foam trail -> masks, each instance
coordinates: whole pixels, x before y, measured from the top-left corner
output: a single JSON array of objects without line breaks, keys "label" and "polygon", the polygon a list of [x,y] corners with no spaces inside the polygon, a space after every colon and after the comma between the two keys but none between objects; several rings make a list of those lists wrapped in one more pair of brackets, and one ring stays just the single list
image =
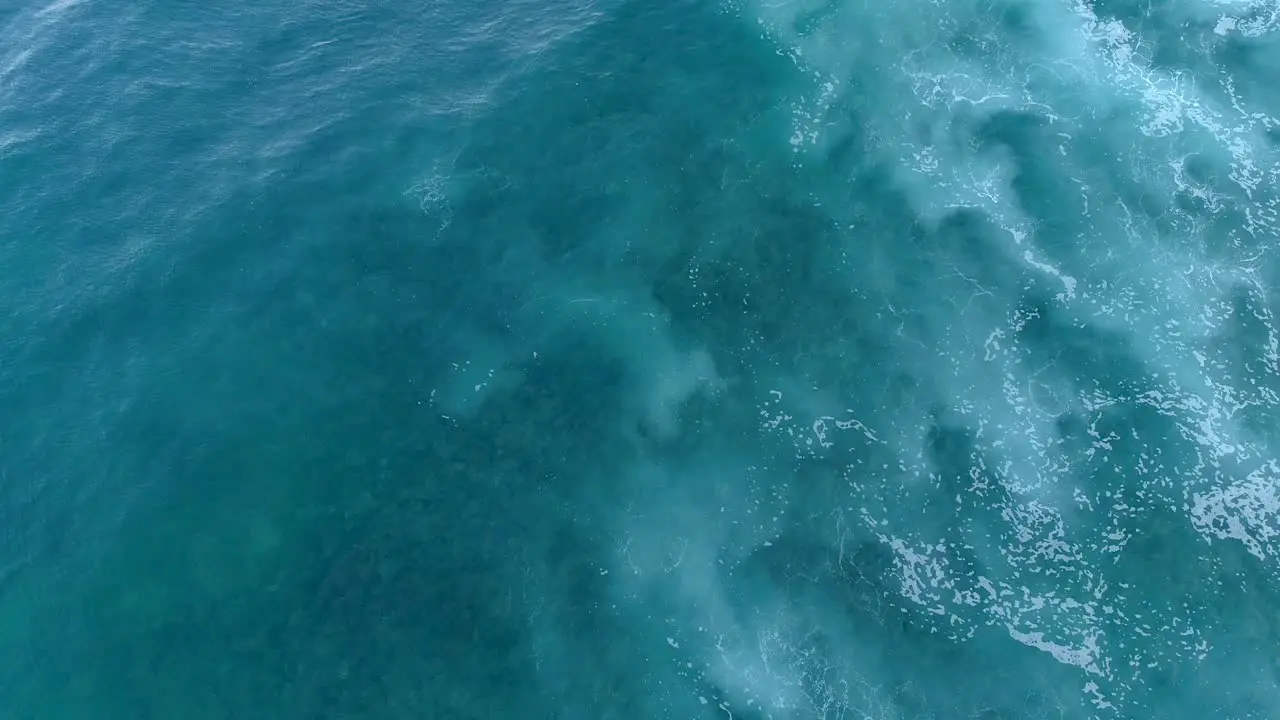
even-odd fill
[{"label": "foam trail", "polygon": [[[1278,450],[1260,418],[1274,417],[1280,373],[1269,285],[1278,273],[1269,254],[1277,236],[1277,157],[1268,135],[1275,119],[1245,107],[1230,88],[1159,67],[1139,51],[1142,40],[1124,19],[1102,16],[1090,2],[1062,3],[747,3],[745,11],[812,82],[809,97],[794,102],[791,144],[801,165],[825,164],[850,137],[865,151],[856,164],[834,166],[852,180],[880,162],[928,234],[960,238],[955,245],[916,245],[914,251],[935,254],[930,298],[920,298],[913,287],[852,271],[851,287],[874,287],[889,316],[913,308],[889,339],[932,401],[884,411],[869,427],[876,436],[894,438],[899,458],[879,476],[892,483],[945,476],[951,461],[929,456],[930,405],[947,407],[946,418],[973,439],[964,461],[975,488],[1005,488],[994,516],[948,537],[971,550],[981,573],[966,575],[934,532],[892,512],[866,510],[864,530],[895,550],[904,595],[952,628],[1002,627],[1008,637],[1077,669],[1093,710],[1117,711],[1142,682],[1125,669],[1144,657],[1204,657],[1205,643],[1188,610],[1159,606],[1165,626],[1141,648],[1116,645],[1117,619],[1142,610],[1155,596],[1117,591],[1118,576],[1091,559],[1120,551],[1145,513],[1130,506],[1098,508],[1107,493],[1097,484],[1131,459],[1148,479],[1132,478],[1145,502],[1182,508],[1184,528],[1239,541],[1259,558],[1269,556],[1275,510],[1265,466]],[[1260,335],[1255,359],[1242,364],[1223,355],[1221,339],[1247,328]],[[1217,10],[1183,3],[1207,46],[1240,24],[1207,23]],[[842,216],[838,190],[817,199],[841,227],[858,228],[857,215]],[[1006,259],[996,270],[966,258],[974,242]],[[1037,575],[1046,556],[1070,570],[1071,584]],[[797,433],[824,416],[794,409],[789,425]],[[1257,25],[1269,22],[1254,4],[1234,7]],[[1019,19],[1016,32],[997,31],[998,11]],[[877,490],[851,489],[851,506],[875,497]],[[853,237],[844,251],[855,256],[875,252]],[[1046,186],[1066,203],[1056,208],[1037,195]],[[1150,418],[1125,430],[1115,420],[1126,414]],[[980,534],[1010,532],[1009,542],[983,543]],[[966,211],[980,213],[981,223],[956,224]],[[1064,435],[1064,423],[1078,423],[1079,431]],[[880,43],[850,41],[855,36],[880,38]]]}]

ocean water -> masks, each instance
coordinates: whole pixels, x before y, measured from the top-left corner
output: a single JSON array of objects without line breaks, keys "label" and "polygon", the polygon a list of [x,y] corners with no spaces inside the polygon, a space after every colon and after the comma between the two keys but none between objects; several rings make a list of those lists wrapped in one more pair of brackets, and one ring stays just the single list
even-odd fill
[{"label": "ocean water", "polygon": [[660,0],[194,3],[9,0],[0,11],[0,717],[17,720],[265,718],[884,720],[1280,717],[1280,78],[1280,9],[1273,0]]}]

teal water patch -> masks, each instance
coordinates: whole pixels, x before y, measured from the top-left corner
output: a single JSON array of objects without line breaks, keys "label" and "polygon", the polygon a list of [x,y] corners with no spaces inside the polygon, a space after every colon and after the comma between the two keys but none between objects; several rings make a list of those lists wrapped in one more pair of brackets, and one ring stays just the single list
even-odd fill
[{"label": "teal water patch", "polygon": [[[1275,62],[1276,19],[1261,2],[1086,3],[624,3],[562,6],[274,7],[208,18],[150,5],[108,22],[90,2],[2,18],[31,43],[0,58],[0,121],[27,134],[1,148],[6,299],[0,506],[8,538],[0,574],[0,700],[14,717],[1081,718],[1274,716],[1277,499],[1276,95],[1264,79]],[[36,58],[79,81],[45,93]]]}]

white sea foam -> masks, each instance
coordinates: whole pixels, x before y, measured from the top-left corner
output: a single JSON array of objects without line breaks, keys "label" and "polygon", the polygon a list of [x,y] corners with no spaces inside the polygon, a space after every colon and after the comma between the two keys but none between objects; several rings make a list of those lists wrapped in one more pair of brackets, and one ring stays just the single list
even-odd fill
[{"label": "white sea foam", "polygon": [[[980,576],[960,572],[942,538],[907,513],[870,501],[933,471],[923,440],[929,420],[921,408],[887,408],[853,433],[833,430],[836,413],[798,404],[790,388],[760,408],[767,431],[812,440],[820,453],[886,440],[897,450],[896,462],[851,469],[850,505],[863,504],[859,525],[894,551],[901,595],[958,638],[992,627],[1080,672],[1079,690],[1099,716],[1124,715],[1126,698],[1142,684],[1139,667],[1163,657],[1204,659],[1209,647],[1191,611],[1124,587],[1099,558],[1123,558],[1144,510],[1089,486],[1090,477],[1125,476],[1147,505],[1182,507],[1185,526],[1215,539],[1239,543],[1260,560],[1277,553],[1275,439],[1243,419],[1249,409],[1276,407],[1277,330],[1269,302],[1273,247],[1280,234],[1276,193],[1280,163],[1265,133],[1279,124],[1235,93],[1231,79],[1203,78],[1153,63],[1141,29],[1082,0],[1053,3],[745,3],[741,5],[810,86],[792,100],[790,146],[799,164],[818,163],[850,122],[860,123],[869,152],[892,163],[895,181],[924,225],[935,231],[959,209],[978,209],[999,231],[992,243],[1030,279],[987,278],[958,259],[930,284],[929,314],[897,334],[905,368],[972,433],[981,454],[970,467],[976,482],[996,481],[1011,492],[998,511],[1012,535],[997,542],[969,537],[987,572]],[[1060,137],[1056,166],[1039,168],[1078,190],[1083,213],[1072,220],[1068,242],[1049,237],[1020,198],[1018,157],[980,145],[972,129],[1000,113],[1021,113],[1049,124]],[[1132,388],[1074,375],[1030,343],[1028,329],[1051,321],[1117,344],[1140,370]],[[1280,13],[1260,2],[1185,2],[1174,9],[1193,21],[1204,47],[1226,34],[1260,39],[1276,29]],[[1249,322],[1263,333],[1245,368],[1221,358],[1222,339],[1239,326],[1241,297],[1251,304]],[[1106,419],[1128,407],[1170,419],[1180,438],[1168,438],[1137,426],[1116,427]],[[988,8],[1014,10],[1027,19],[1029,39],[1002,36]],[[1085,446],[1073,449],[1060,438],[1059,421],[1071,415],[1083,419]],[[874,277],[890,315],[909,303],[908,290]],[[1167,444],[1183,442],[1197,462],[1183,465],[1161,458]],[[1031,287],[1057,287],[1043,311],[1024,303]],[[984,60],[954,49],[960,36],[984,44]],[[858,256],[866,242],[850,240],[849,254]],[[993,29],[975,37],[970,20]],[[1182,199],[1200,203],[1196,211],[1183,210]],[[1113,634],[1132,627],[1132,642]]]}]

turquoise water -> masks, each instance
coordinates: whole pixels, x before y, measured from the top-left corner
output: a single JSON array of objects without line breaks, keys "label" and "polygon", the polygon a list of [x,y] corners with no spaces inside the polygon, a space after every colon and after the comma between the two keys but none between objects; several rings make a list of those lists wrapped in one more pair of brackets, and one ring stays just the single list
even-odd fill
[{"label": "turquoise water", "polygon": [[267,2],[236,5],[67,0],[0,6],[0,715],[6,718],[682,718],[783,719],[1272,718],[1280,713],[1280,132],[1280,11],[1264,0],[997,0],[419,3]]}]

